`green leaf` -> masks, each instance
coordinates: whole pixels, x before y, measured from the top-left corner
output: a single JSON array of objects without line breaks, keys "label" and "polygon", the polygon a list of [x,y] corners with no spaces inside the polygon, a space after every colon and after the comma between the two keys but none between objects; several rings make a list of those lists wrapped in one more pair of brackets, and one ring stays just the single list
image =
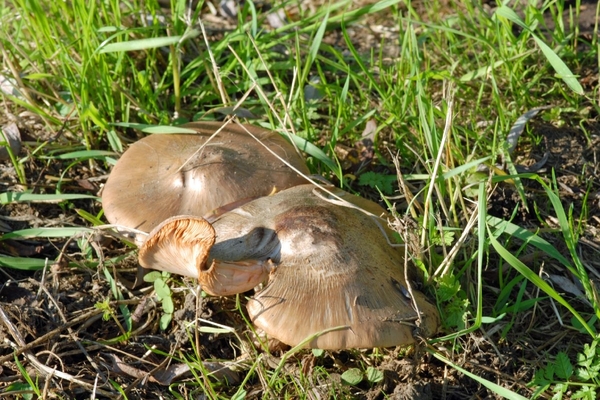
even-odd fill
[{"label": "green leaf", "polygon": [[50,265],[53,261],[47,261],[43,259],[30,258],[22,257],[13,257],[0,255],[0,267],[4,267],[16,269],[20,270],[24,270],[33,271],[43,269],[48,262]]},{"label": "green leaf", "polygon": [[534,39],[552,66],[556,72],[559,78],[561,78],[576,94],[583,95],[584,91],[576,76],[571,71],[568,67],[552,49],[545,43],[535,35],[532,35]]},{"label": "green leaf", "polygon": [[[574,317],[571,317],[571,323],[572,327],[579,331],[581,333],[586,333],[587,331],[585,326],[578,320]],[[592,315],[592,316],[587,322],[587,326],[591,328],[594,333],[596,332],[596,323],[597,319],[596,315]]]},{"label": "green leaf", "polygon": [[341,376],[341,379],[343,383],[348,385],[355,386],[362,382],[363,378],[363,374],[361,370],[357,368],[351,368],[343,373]]},{"label": "green leaf", "polygon": [[599,375],[587,368],[577,368],[575,372],[575,375],[579,381],[585,382],[589,381],[597,377]]},{"label": "green leaf", "polygon": [[560,294],[536,273],[527,266],[499,243],[494,233],[493,234],[489,225],[487,225],[488,237],[493,247],[504,260],[527,279],[559,303],[570,311],[572,315],[576,317],[586,329],[587,333],[594,337],[595,335],[591,328],[587,324],[585,320]]},{"label": "green leaf", "polygon": [[82,233],[91,233],[95,232],[91,228],[77,227],[63,227],[59,228],[31,228],[7,233],[1,236],[0,240],[15,239],[26,239],[38,237],[70,237]]},{"label": "green leaf", "polygon": [[95,226],[99,226],[104,224],[104,222],[99,219],[99,218],[83,209],[75,209],[76,213],[81,217]]},{"label": "green leaf", "polygon": [[115,32],[119,30],[117,27],[113,26],[107,26],[97,29],[97,33],[111,33]]},{"label": "green leaf", "polygon": [[577,391],[573,394],[571,395],[571,399],[597,400],[596,392],[595,388],[594,388],[590,386],[583,386]]},{"label": "green leaf", "polygon": [[376,383],[380,382],[384,379],[384,375],[383,372],[371,366],[369,366],[366,371],[366,375],[367,379],[370,383]]},{"label": "green leaf", "polygon": [[521,20],[514,10],[506,6],[502,5],[496,9],[495,14],[505,18],[520,26],[522,28],[529,31],[529,27],[522,21]]},{"label": "green leaf", "polygon": [[562,384],[558,383],[560,384],[556,384],[553,388],[554,395],[552,396],[552,400],[561,400],[568,389],[568,384]]},{"label": "green leaf", "polygon": [[176,126],[162,125],[153,125],[134,123],[115,123],[112,125],[135,129],[139,130],[146,133],[157,134],[195,134],[198,132],[193,129],[180,127]]},{"label": "green leaf", "polygon": [[555,372],[557,377],[563,380],[568,380],[573,374],[573,367],[566,353],[561,351],[557,355],[555,362],[556,367],[555,368]]},{"label": "green leaf", "polygon": [[69,152],[55,156],[42,156],[39,158],[46,159],[59,159],[63,160],[74,159],[90,159],[99,158],[101,159],[107,156],[114,156],[117,154],[111,151],[97,150],[84,150],[80,151]]},{"label": "green leaf", "polygon": [[455,297],[460,289],[460,283],[452,273],[450,273],[443,276],[438,282],[439,286],[436,292],[437,297],[440,302],[446,302]]},{"label": "green leaf", "polygon": [[312,41],[308,56],[308,62],[310,66],[313,63],[317,55],[321,44],[323,39],[329,17],[329,12],[328,10],[323,18],[321,24],[318,29],[317,32]]},{"label": "green leaf", "polygon": [[334,173],[341,179],[341,172],[336,164],[319,148],[305,139],[299,136],[292,134],[283,136],[290,138],[296,145],[300,150],[308,154],[324,164]]},{"label": "green leaf", "polygon": [[37,194],[14,192],[6,192],[0,194],[0,204],[7,204],[17,202],[60,202],[68,200],[83,199],[99,199],[97,196],[81,194]]},{"label": "green leaf", "polygon": [[466,325],[467,315],[467,309],[470,303],[467,299],[462,300],[459,298],[454,298],[450,304],[445,307],[446,314],[444,319],[446,324],[451,327],[456,327],[460,330],[465,329]]},{"label": "green leaf", "polygon": [[496,317],[492,317],[484,316],[482,318],[482,323],[486,324],[490,324],[495,323],[503,319],[506,315],[507,314],[503,313]]},{"label": "green leaf", "polygon": [[561,262],[564,266],[570,269],[572,268],[571,263],[559,252],[557,248],[539,236],[532,232],[508,221],[507,221],[488,215],[486,221],[488,225],[496,228],[495,235],[501,232],[520,239],[536,247],[546,254]]},{"label": "green leaf", "polygon": [[168,313],[166,313],[161,316],[159,324],[161,330],[163,330],[163,331],[167,329],[172,319],[172,314]]},{"label": "green leaf", "polygon": [[592,360],[596,358],[599,354],[598,355],[597,351],[599,348],[597,346],[598,342],[599,341],[595,340],[590,344],[584,344],[584,354],[588,359]]},{"label": "green leaf", "polygon": [[359,180],[359,185],[364,186],[368,186],[372,188],[377,188],[385,194],[389,195],[393,193],[393,183],[397,182],[397,175],[386,175],[370,171],[360,175]]},{"label": "green leaf", "polygon": [[443,244],[449,247],[453,242],[455,238],[455,231],[452,231],[447,228],[442,228],[442,231],[434,231],[431,239],[431,243],[436,246],[440,246]]},{"label": "green leaf", "polygon": [[174,311],[174,304],[171,296],[167,296],[162,299],[162,307],[164,312],[168,314],[172,314]]},{"label": "green leaf", "polygon": [[230,400],[245,400],[247,395],[247,393],[241,386],[236,393],[232,396]]},{"label": "green leaf", "polygon": [[[42,395],[36,383],[39,380],[36,378],[35,382],[26,369],[21,363],[18,358],[15,354],[14,359],[15,363],[17,367],[21,374],[21,377],[25,379],[27,382],[31,390],[36,394],[38,398]],[[28,398],[32,398],[34,397],[30,397]]]},{"label": "green leaf", "polygon": [[312,354],[316,357],[322,357],[324,353],[324,350],[320,349],[312,349]]},{"label": "green leaf", "polygon": [[162,279],[162,275],[160,271],[152,271],[143,276],[143,280],[150,283],[154,282],[158,279]]},{"label": "green leaf", "polygon": [[471,169],[476,167],[482,164],[491,158],[491,156],[487,156],[479,159],[474,160],[445,172],[442,176],[444,180],[447,180],[454,176],[459,175],[468,171]]},{"label": "green leaf", "polygon": [[552,363],[549,363],[546,368],[542,370],[544,375],[544,378],[549,381],[553,381],[555,376],[555,369],[556,365]]},{"label": "green leaf", "polygon": [[162,300],[167,297],[171,296],[171,292],[169,287],[165,282],[163,279],[158,279],[154,281],[154,286],[156,294],[159,300]]},{"label": "green leaf", "polygon": [[585,382],[598,378],[600,374],[600,356],[597,352],[600,350],[597,346],[598,340],[596,339],[589,344],[584,344],[583,352],[577,354],[577,364],[580,368],[576,368],[575,374],[580,381]]},{"label": "green leaf", "polygon": [[537,386],[536,394],[541,393],[547,390],[549,387],[552,381],[545,378],[545,370],[543,369],[539,369],[535,371],[533,380],[531,381],[529,385],[532,386]]},{"label": "green leaf", "polygon": [[[29,399],[33,398],[33,393],[26,393],[29,392],[33,392],[33,388],[30,384],[22,382],[15,382],[3,388],[1,393],[4,395],[10,395],[10,392],[22,392],[23,399]],[[28,395],[27,397],[24,395]],[[15,397],[18,398],[18,396]]]}]

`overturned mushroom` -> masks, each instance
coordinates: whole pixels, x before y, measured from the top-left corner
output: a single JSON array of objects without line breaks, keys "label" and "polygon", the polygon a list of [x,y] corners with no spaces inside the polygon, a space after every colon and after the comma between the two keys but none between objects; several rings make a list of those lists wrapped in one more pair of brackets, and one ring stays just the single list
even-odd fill
[{"label": "overturned mushroom", "polygon": [[[225,125],[219,122],[196,122],[183,125],[183,127],[195,130],[198,134],[157,134],[148,136],[130,146],[114,167],[103,190],[102,199],[106,217],[110,223],[138,229],[147,232],[170,216],[188,214],[202,216],[226,204],[246,201],[307,182],[268,150],[265,146],[302,173],[309,174],[302,158],[288,142],[277,133],[248,125],[241,126],[233,123]],[[266,146],[259,143],[245,131],[250,132]],[[218,134],[209,141],[210,136],[219,130]]]},{"label": "overturned mushroom", "polygon": [[210,294],[225,295],[244,292],[263,282],[265,286],[248,303],[247,308],[253,322],[271,336],[289,345],[295,345],[320,332],[337,328],[314,338],[307,343],[307,347],[333,349],[395,346],[414,342],[413,333],[418,324],[424,336],[436,332],[439,321],[437,309],[419,292],[408,288],[405,280],[403,250],[389,245],[383,233],[392,234],[381,222],[354,207],[384,213],[376,204],[339,190],[329,189],[351,203],[351,207],[335,204],[322,189],[309,185],[301,185],[268,197],[257,199],[220,216],[212,225],[199,217],[174,217],[154,229],[140,250],[139,261],[145,267],[198,277],[203,289]]}]

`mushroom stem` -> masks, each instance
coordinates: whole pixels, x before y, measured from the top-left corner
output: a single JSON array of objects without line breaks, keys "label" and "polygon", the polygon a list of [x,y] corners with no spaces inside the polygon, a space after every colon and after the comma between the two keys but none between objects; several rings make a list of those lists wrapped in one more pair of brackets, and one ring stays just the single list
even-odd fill
[{"label": "mushroom stem", "polygon": [[218,296],[226,296],[244,292],[252,289],[269,278],[269,274],[275,269],[274,263],[269,259],[263,260],[227,261],[213,260],[211,267],[207,270],[200,272],[199,280],[202,288],[207,294]]},{"label": "mushroom stem", "polygon": [[[139,262],[144,267],[198,278],[203,290],[211,295],[224,296],[245,292],[264,282],[275,269],[275,265],[270,259],[258,260],[224,261],[215,259],[209,261],[209,253],[215,241],[215,232],[211,224],[202,218],[190,216],[179,216],[168,219],[155,228],[149,235],[140,249],[139,256]],[[207,268],[207,259],[211,266]]]}]

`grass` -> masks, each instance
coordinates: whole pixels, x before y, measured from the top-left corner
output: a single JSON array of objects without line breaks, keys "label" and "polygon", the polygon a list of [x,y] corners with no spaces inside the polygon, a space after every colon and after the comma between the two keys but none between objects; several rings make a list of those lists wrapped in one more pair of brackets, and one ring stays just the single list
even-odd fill
[{"label": "grass", "polygon": [[[17,119],[26,149],[2,164],[15,169],[0,193],[3,215],[20,216],[26,209],[42,217],[36,224],[16,223],[0,240],[0,259],[7,285],[32,276],[30,271],[60,265],[72,274],[90,275],[106,289],[96,307],[104,311],[105,352],[119,354],[144,340],[136,335],[134,305],[144,294],[128,292],[114,272],[133,264],[127,247],[104,249],[90,235],[90,228],[104,221],[95,190],[125,147],[145,134],[136,127],[175,125],[194,119],[218,119],[224,115],[255,116],[250,122],[287,133],[305,151],[312,172],[324,175],[343,188],[394,206],[399,220],[412,217],[413,262],[424,274],[425,292],[438,303],[443,322],[441,334],[414,349],[325,352],[294,349],[280,354],[264,353],[229,325],[248,325],[239,299],[202,299],[222,306],[217,327],[208,326],[152,358],[155,367],[168,357],[184,360],[194,375],[183,385],[135,387],[133,378],[113,377],[101,384],[102,392],[129,397],[156,395],[183,398],[202,391],[212,398],[281,397],[301,398],[370,396],[385,398],[407,382],[429,382],[436,397],[463,398],[469,396],[519,398],[595,398],[599,379],[597,265],[597,205],[592,204],[599,187],[592,162],[572,167],[552,161],[542,170],[520,174],[520,162],[544,153],[547,126],[563,129],[589,153],[597,142],[598,78],[597,26],[586,36],[575,22],[583,9],[577,0],[565,22],[561,17],[568,7],[562,0],[545,2],[540,6],[521,1],[514,10],[504,6],[494,10],[478,2],[430,1],[425,6],[405,0],[386,0],[370,3],[342,1],[324,5],[274,1],[270,11],[248,2],[238,10],[237,19],[210,26],[196,23],[212,9],[205,3],[189,9],[186,1],[174,0],[167,14],[151,1],[36,2],[18,0],[0,3],[2,78],[17,89],[3,94],[2,122]],[[2,368],[13,371],[10,385],[1,390],[26,398],[41,394],[69,398],[68,384],[37,380],[25,366],[33,355],[11,357]],[[147,323],[168,326],[174,310],[193,289],[174,277],[161,275],[152,280],[166,290]],[[361,167],[342,150],[356,148],[368,123],[376,162]],[[514,124],[527,110],[550,105],[524,127],[514,154],[506,138]],[[34,238],[55,248],[48,259],[7,250]],[[235,383],[213,378],[202,362],[212,358],[240,377]],[[281,26],[269,27],[265,15],[281,11],[288,17]],[[405,359],[414,359],[415,371],[404,376],[396,366]],[[222,348],[207,350],[201,335],[209,335]],[[174,334],[175,322],[159,335]]]}]

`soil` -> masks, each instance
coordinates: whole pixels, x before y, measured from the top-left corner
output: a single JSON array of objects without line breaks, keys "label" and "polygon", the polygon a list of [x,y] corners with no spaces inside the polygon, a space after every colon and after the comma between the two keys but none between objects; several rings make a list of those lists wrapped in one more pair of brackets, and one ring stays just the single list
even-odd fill
[{"label": "soil", "polygon": [[[195,353],[200,355],[195,365],[218,372],[213,379],[223,395],[232,396],[251,367],[256,371],[244,385],[248,399],[272,397],[265,385],[266,370],[274,371],[288,347],[268,352],[257,347],[257,339],[243,318],[245,298],[201,298],[193,281],[172,282],[175,311],[172,322],[164,332],[160,330],[161,305],[146,282],[136,286],[137,266],[135,255],[119,241],[100,235],[70,239],[1,240],[0,254],[51,260],[44,270],[28,271],[0,268],[0,348],[0,388],[22,380],[23,368],[52,398],[89,398],[92,392],[99,398],[118,398],[110,380],[125,388],[128,398],[174,398],[173,391],[187,398],[203,398],[202,389],[188,382],[199,381],[180,364],[182,357],[192,361]],[[442,399],[495,398],[491,391],[427,353],[422,345],[409,349],[328,351],[319,356],[305,350],[290,358],[284,365],[288,387],[279,388],[278,397],[298,393],[298,386],[306,388],[307,398],[316,399],[332,397],[367,399]],[[528,131],[512,156],[516,165],[528,168],[548,156],[537,172],[549,182],[554,173],[563,205],[585,220],[579,250],[584,263],[597,271],[600,245],[600,205],[599,158],[600,124],[554,126],[537,117],[528,124]],[[461,337],[459,342],[446,344],[448,357],[452,357],[452,345],[460,349],[461,358],[452,358],[460,367],[528,397],[533,393],[527,385],[549,352],[567,350],[588,337],[562,327],[553,309],[540,307],[514,314],[506,320]],[[49,203],[21,203],[4,205],[0,210],[0,233],[35,227],[90,225],[76,213],[79,208],[97,216],[101,204],[92,200],[76,200],[73,207]],[[109,173],[102,164],[86,163],[68,169],[68,163],[47,164],[32,156],[24,167],[29,186],[39,193],[55,190],[57,180],[66,170],[64,192],[96,194]],[[507,219],[517,210],[517,223],[531,229],[556,227],[541,187],[527,182],[526,193],[529,208],[525,207],[512,184],[499,184],[489,199],[489,214]],[[16,120],[24,140],[23,152],[32,152],[29,143],[50,139],[65,146],[69,137],[52,137],[38,117],[25,113],[18,116],[0,115],[4,122]],[[395,170],[373,163],[372,143],[343,143],[345,152],[354,154],[345,165],[346,172],[373,171],[395,174]],[[484,315],[492,315],[498,295],[496,281],[513,279],[517,273],[505,270],[497,259],[491,259],[485,272]],[[352,367],[364,368],[371,364],[384,374],[382,381],[351,386],[342,383],[341,374]],[[388,31],[377,21],[370,25],[364,23],[350,31],[358,49],[371,47],[360,36],[379,44]],[[7,160],[0,162],[0,192],[21,191],[17,175]],[[208,328],[208,321],[233,328],[235,333],[203,333],[196,337],[188,327],[193,320]],[[564,268],[546,260],[531,261],[552,275],[569,276]],[[590,18],[595,18],[595,8],[588,4],[581,13],[582,33],[587,35]],[[132,312],[132,335],[125,336],[120,305]],[[544,234],[564,255],[569,253],[556,235]],[[379,199],[378,192],[355,186],[368,198]],[[49,368],[45,377],[35,365],[35,360]],[[326,40],[341,47],[340,37],[333,34]],[[524,294],[530,299],[540,295],[527,287]],[[589,271],[597,288],[600,277],[596,271]],[[582,310],[588,307],[571,296],[572,303]],[[597,79],[594,71],[588,71],[590,86]],[[15,361],[14,350],[19,351],[20,367]],[[570,315],[566,311],[560,317],[567,321]],[[52,369],[69,375],[57,376]],[[123,256],[116,265],[110,261]]]}]

